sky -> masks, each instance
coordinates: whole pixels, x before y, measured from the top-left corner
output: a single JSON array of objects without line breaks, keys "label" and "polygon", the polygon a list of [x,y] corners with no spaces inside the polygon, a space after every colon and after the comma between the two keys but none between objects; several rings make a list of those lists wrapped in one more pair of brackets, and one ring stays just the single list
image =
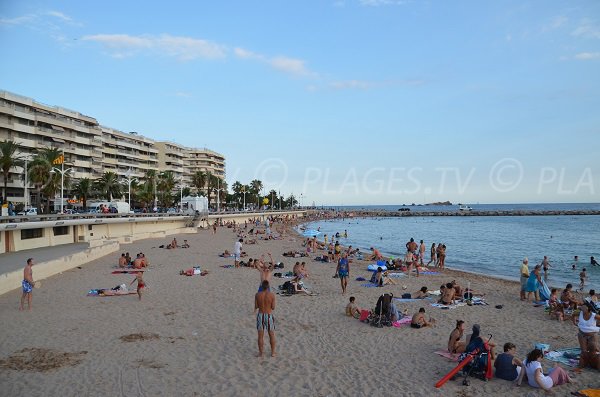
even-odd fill
[{"label": "sky", "polygon": [[599,202],[600,186],[600,1],[579,1],[325,0],[279,1],[30,1],[0,0],[0,88],[46,104],[68,108],[95,118],[104,126],[193,147],[206,147],[225,155],[228,185],[260,179],[267,191],[273,189],[288,197],[291,193],[304,205],[374,205],[436,202],[497,203]]}]

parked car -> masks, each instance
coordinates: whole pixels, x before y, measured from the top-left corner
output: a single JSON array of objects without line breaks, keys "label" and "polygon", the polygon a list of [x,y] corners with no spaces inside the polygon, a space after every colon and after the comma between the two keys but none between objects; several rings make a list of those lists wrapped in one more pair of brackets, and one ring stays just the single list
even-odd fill
[{"label": "parked car", "polygon": [[38,211],[36,207],[32,207],[26,210],[27,211],[22,211],[17,214],[18,215],[38,215]]}]

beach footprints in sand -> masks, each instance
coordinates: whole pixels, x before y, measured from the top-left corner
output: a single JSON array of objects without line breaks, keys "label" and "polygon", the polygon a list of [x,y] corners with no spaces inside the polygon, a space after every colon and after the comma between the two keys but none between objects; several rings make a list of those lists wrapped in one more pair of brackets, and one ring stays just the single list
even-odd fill
[{"label": "beach footprints in sand", "polygon": [[0,360],[0,368],[6,369],[10,369],[18,371],[26,371],[45,372],[64,367],[70,367],[75,366],[82,362],[84,357],[88,351],[72,352],[74,353],[56,351],[56,350],[40,348],[25,348],[13,354],[7,358]]},{"label": "beach footprints in sand", "polygon": [[161,369],[168,365],[169,364],[158,363],[155,361],[151,359],[147,359],[143,358],[136,361],[134,362],[137,364],[138,368]]},{"label": "beach footprints in sand", "polygon": [[155,333],[132,333],[134,334],[125,335],[120,337],[121,341],[124,342],[135,342],[142,341],[155,340],[160,339],[159,335]]}]

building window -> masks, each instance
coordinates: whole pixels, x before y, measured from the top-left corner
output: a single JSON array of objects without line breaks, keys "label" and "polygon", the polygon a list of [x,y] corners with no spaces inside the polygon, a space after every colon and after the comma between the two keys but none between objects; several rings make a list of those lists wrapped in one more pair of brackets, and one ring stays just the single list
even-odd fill
[{"label": "building window", "polygon": [[69,226],[56,226],[58,227],[53,227],[54,236],[67,235],[69,234]]},{"label": "building window", "polygon": [[43,237],[43,230],[42,228],[39,228],[35,229],[27,229],[21,230],[21,240],[25,240],[30,239],[39,238]]}]

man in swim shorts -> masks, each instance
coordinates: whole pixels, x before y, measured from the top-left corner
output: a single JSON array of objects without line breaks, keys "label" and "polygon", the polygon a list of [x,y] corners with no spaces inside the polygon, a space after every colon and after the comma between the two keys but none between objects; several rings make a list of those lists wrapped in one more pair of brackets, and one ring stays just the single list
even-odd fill
[{"label": "man in swim shorts", "polygon": [[21,298],[21,302],[19,310],[24,310],[24,305],[25,299],[27,299],[28,305],[28,310],[31,310],[32,296],[32,291],[34,283],[32,276],[32,267],[34,263],[32,258],[28,258],[27,263],[24,269],[24,278],[22,282],[22,291],[23,293]]},{"label": "man in swim shorts", "polygon": [[418,312],[414,315],[413,315],[410,326],[417,329],[429,326],[433,326],[435,322],[434,321],[434,320],[430,318],[428,322],[425,318],[425,310],[424,308],[420,308]]},{"label": "man in swim shorts", "polygon": [[262,292],[255,293],[255,305],[256,321],[258,336],[258,348],[259,350],[258,357],[262,357],[264,349],[264,334],[266,330],[268,332],[271,351],[271,357],[275,357],[275,347],[276,343],[275,338],[275,321],[272,312],[275,308],[275,297],[274,293],[270,292],[269,286],[269,282],[265,280],[261,285]]},{"label": "man in swim shorts", "polygon": [[342,290],[342,294],[345,294],[348,282],[349,274],[349,263],[346,252],[344,252],[338,262],[336,271],[340,280]]}]

